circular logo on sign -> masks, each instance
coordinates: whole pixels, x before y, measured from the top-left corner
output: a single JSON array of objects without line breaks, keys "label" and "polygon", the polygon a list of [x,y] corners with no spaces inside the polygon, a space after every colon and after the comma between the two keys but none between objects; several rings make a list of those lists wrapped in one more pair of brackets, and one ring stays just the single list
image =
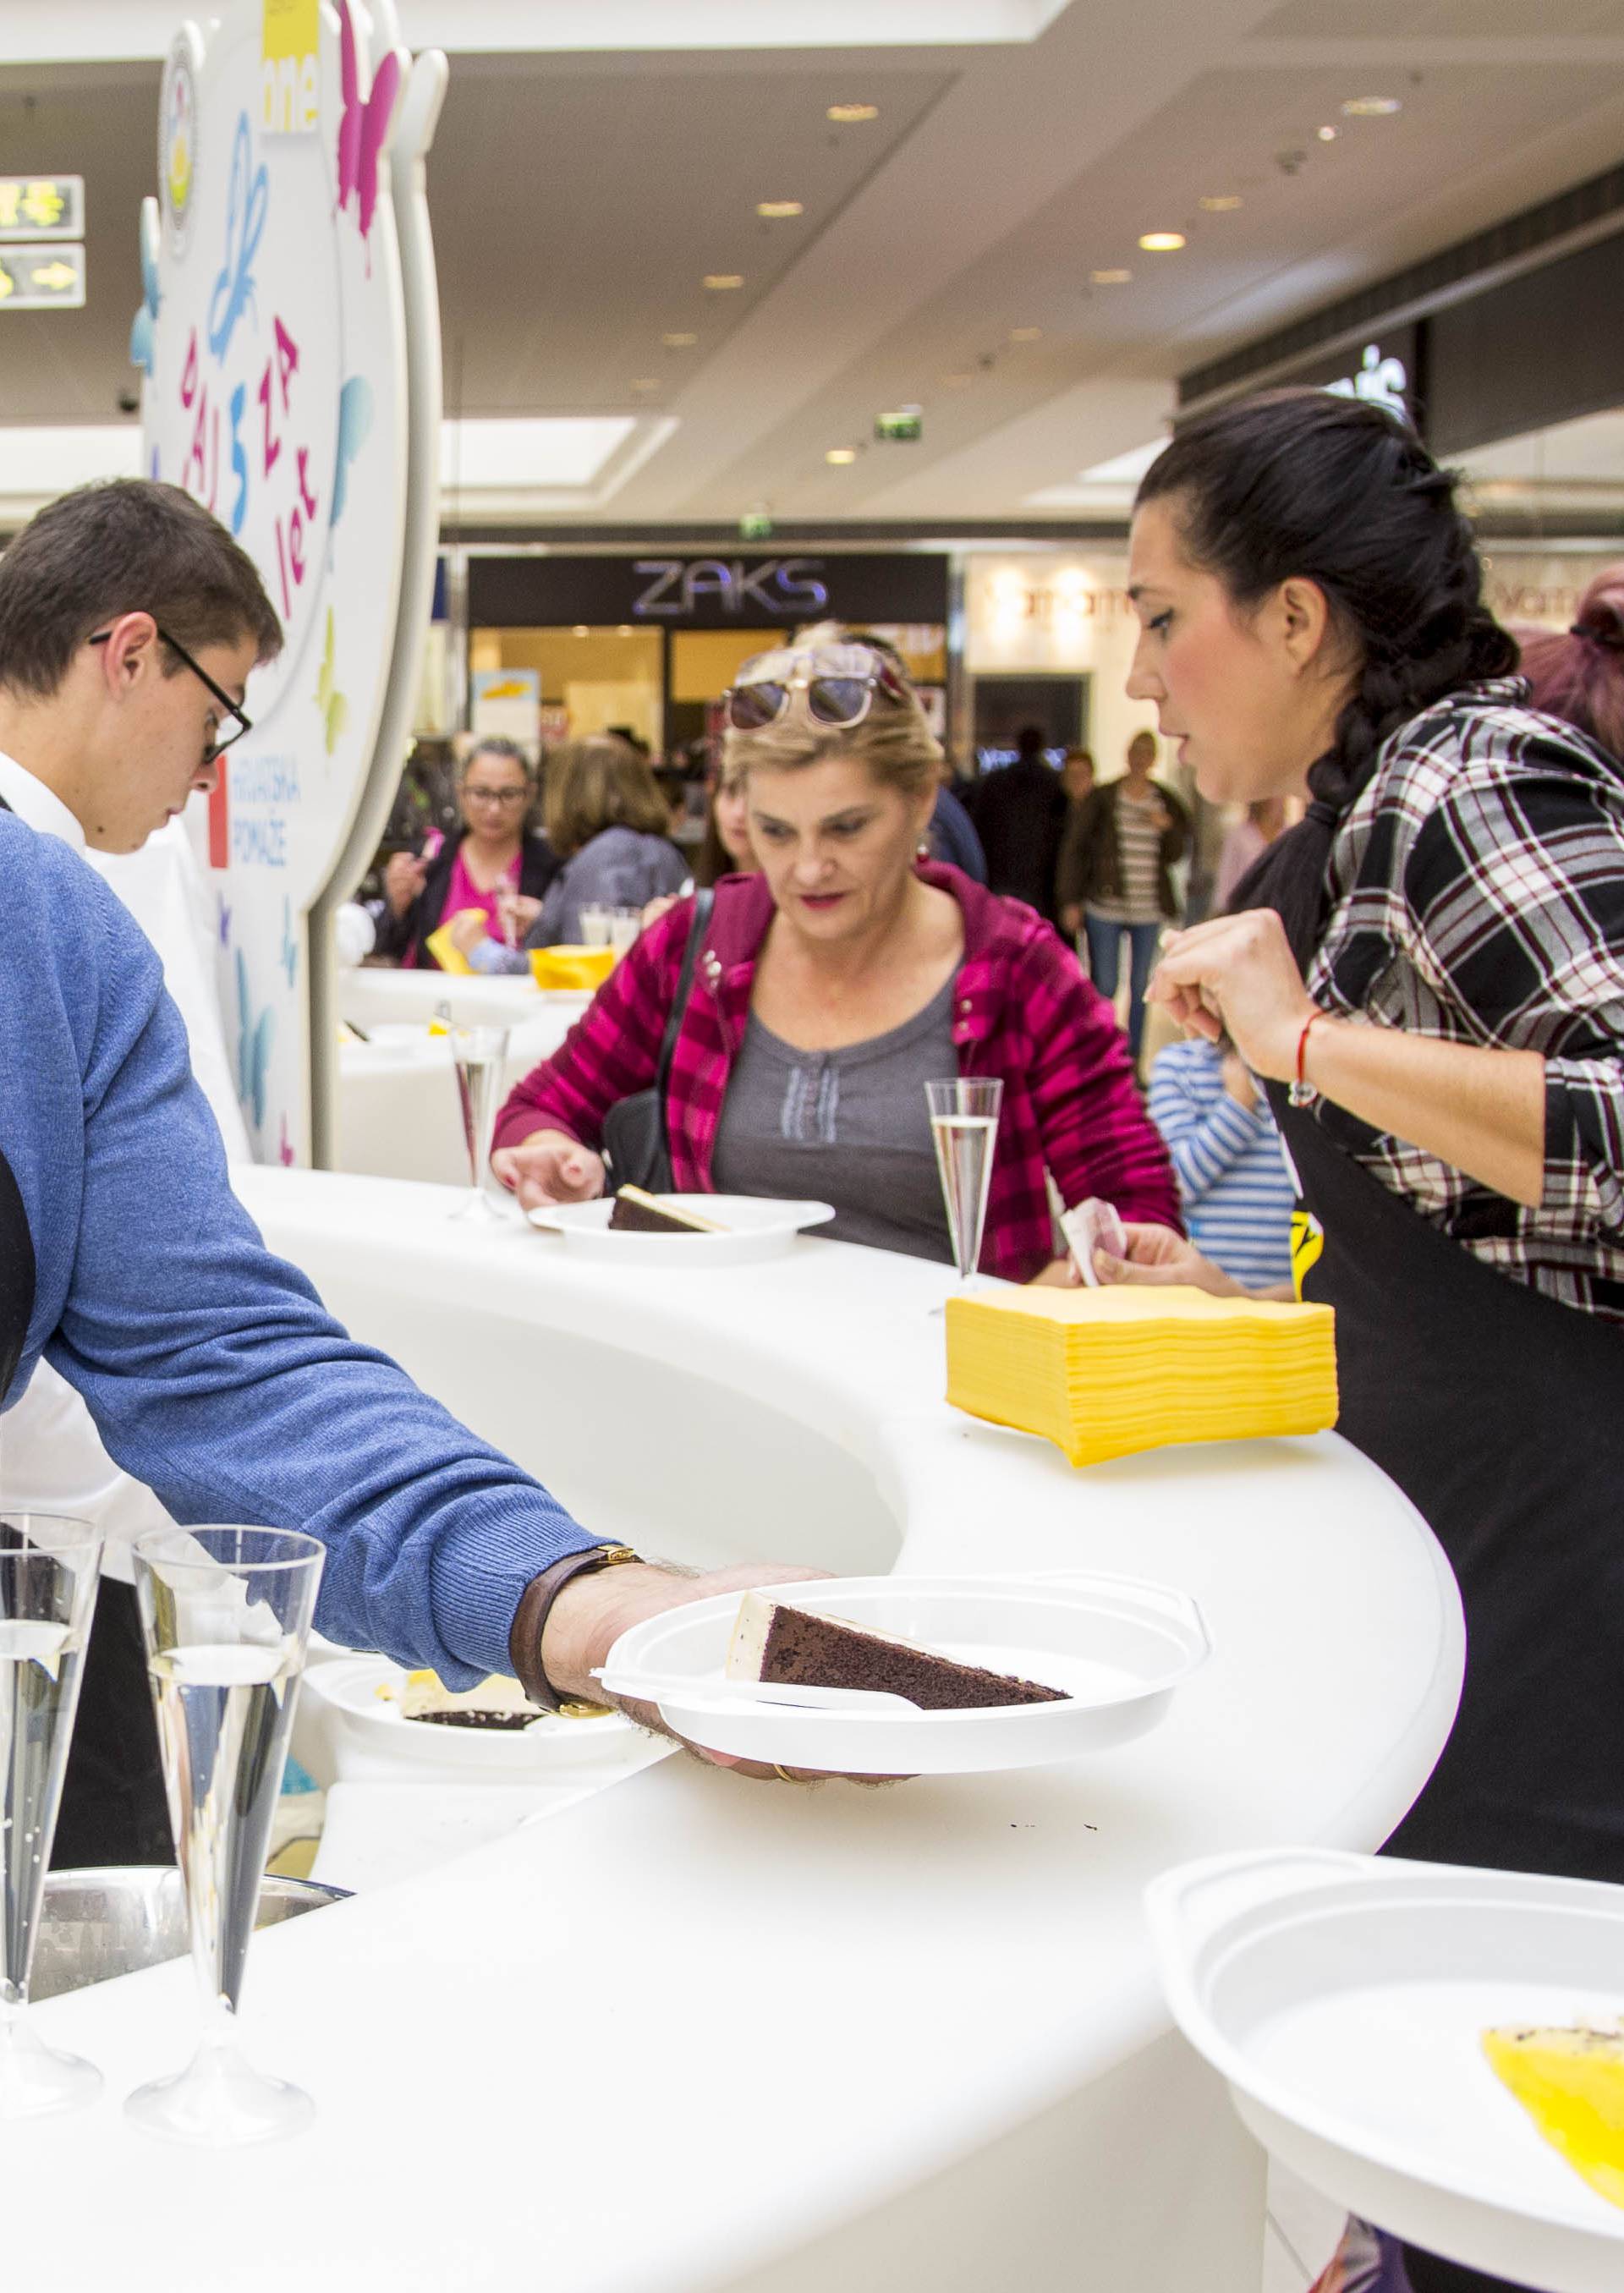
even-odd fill
[{"label": "circular logo on sign", "polygon": [[196,78],[191,40],[183,30],[175,39],[166,63],[160,101],[158,144],[158,174],[164,215],[172,249],[178,256],[186,248],[193,210],[198,144]]}]

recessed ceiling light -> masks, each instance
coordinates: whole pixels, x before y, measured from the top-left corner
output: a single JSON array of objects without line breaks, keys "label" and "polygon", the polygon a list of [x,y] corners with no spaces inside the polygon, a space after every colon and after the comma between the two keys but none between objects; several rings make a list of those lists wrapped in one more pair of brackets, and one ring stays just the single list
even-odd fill
[{"label": "recessed ceiling light", "polygon": [[837,124],[860,124],[871,121],[879,117],[879,106],[865,102],[843,102],[828,106],[826,116],[829,120]]},{"label": "recessed ceiling light", "polygon": [[662,386],[661,380],[656,377],[644,377],[633,380],[630,385],[632,392],[641,393],[656,393]]},{"label": "recessed ceiling light", "polygon": [[1239,194],[1222,194],[1202,197],[1198,202],[1200,208],[1207,213],[1225,213],[1238,209],[1244,203]]},{"label": "recessed ceiling light", "polygon": [[832,466],[843,466],[855,463],[857,457],[856,450],[849,447],[839,447],[827,450],[825,456],[826,462]]},{"label": "recessed ceiling light", "polygon": [[1333,125],[1327,124],[1320,126],[1317,131],[1318,141],[1328,142],[1336,140],[1340,131]]},{"label": "recessed ceiling light", "polygon": [[1344,115],[1350,117],[1371,117],[1393,116],[1402,109],[1401,100],[1393,97],[1379,96],[1365,96],[1344,101],[1340,108]]},{"label": "recessed ceiling light", "polygon": [[1091,284],[1101,286],[1113,286],[1129,283],[1133,276],[1132,271],[1125,266],[1093,270],[1090,274]]},{"label": "recessed ceiling light", "polygon": [[573,636],[578,638],[586,638],[591,633],[588,625],[575,625],[573,628]]},{"label": "recessed ceiling light", "polygon": [[744,280],[742,274],[706,274],[702,282],[706,290],[713,292],[727,292],[742,288],[744,284]]},{"label": "recessed ceiling light", "polygon": [[697,334],[691,332],[669,332],[662,335],[662,343],[664,347],[674,350],[692,348],[696,344],[699,339]]},{"label": "recessed ceiling light", "polygon": [[1043,329],[1036,327],[1020,327],[1011,330],[1009,338],[1011,343],[1023,344],[1034,342],[1042,338]]},{"label": "recessed ceiling light", "polygon": [[796,200],[769,200],[757,203],[756,212],[759,217],[769,220],[788,219],[799,216],[804,212],[803,203]]},{"label": "recessed ceiling light", "polygon": [[1142,250],[1155,253],[1177,251],[1183,248],[1187,242],[1184,233],[1172,231],[1157,231],[1141,235],[1138,243]]}]

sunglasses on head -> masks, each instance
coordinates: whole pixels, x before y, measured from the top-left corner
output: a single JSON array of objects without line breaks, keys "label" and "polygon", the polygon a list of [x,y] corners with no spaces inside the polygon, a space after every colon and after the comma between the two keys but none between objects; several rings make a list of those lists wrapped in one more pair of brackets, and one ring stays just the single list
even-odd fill
[{"label": "sunglasses on head", "polygon": [[853,728],[867,717],[877,692],[899,703],[908,697],[905,681],[884,656],[857,645],[807,656],[767,655],[759,663],[763,670],[784,663],[781,673],[744,677],[723,696],[727,723],[741,733],[760,730],[784,718],[798,695],[806,716],[814,723],[834,730]]}]

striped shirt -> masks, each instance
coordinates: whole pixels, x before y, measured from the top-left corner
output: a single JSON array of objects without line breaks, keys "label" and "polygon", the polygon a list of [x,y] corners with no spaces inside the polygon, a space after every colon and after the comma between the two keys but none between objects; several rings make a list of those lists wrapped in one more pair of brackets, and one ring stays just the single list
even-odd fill
[{"label": "striped shirt", "polygon": [[[962,913],[965,953],[954,982],[952,1032],[961,1074],[1002,1078],[1004,1084],[980,1263],[982,1271],[1019,1282],[1032,1278],[1056,1255],[1046,1173],[1068,1206],[1095,1195],[1113,1203],[1124,1219],[1180,1228],[1175,1183],[1163,1144],[1139,1102],[1125,1039],[1113,1014],[1052,928],[1023,903],[994,895],[953,868],[922,861],[920,877],[957,899]],[[558,1130],[596,1150],[609,1107],[654,1083],[663,1028],[674,1001],[694,910],[685,900],[638,938],[556,1054],[517,1084],[498,1119],[494,1145],[507,1147],[543,1129]],[[676,1189],[712,1192],[711,1163],[727,1085],[748,1026],[757,959],[775,911],[765,877],[722,879],[675,1046],[666,1110]]]},{"label": "striped shirt", "polygon": [[1180,1186],[1188,1232],[1199,1250],[1235,1280],[1252,1289],[1287,1282],[1291,1273],[1290,1231],[1294,1191],[1275,1122],[1261,1093],[1252,1111],[1243,1108],[1223,1086],[1223,1052],[1200,1038],[1172,1043],[1156,1057],[1151,1074],[1149,1109],[1168,1147]]},{"label": "striped shirt", "polygon": [[1132,924],[1163,922],[1160,895],[1162,806],[1154,789],[1143,803],[1131,799],[1125,788],[1119,790],[1114,810],[1122,889],[1119,897],[1096,899],[1088,903],[1088,912],[1101,921]]},{"label": "striped shirt", "polygon": [[1565,1303],[1624,1321],[1624,767],[1572,727],[1529,709],[1524,681],[1509,677],[1466,688],[1434,704],[1389,738],[1370,782],[1344,819],[1330,855],[1331,913],[1307,979],[1313,999],[1329,1011],[1444,1040],[1541,1052],[1546,1061],[1545,1191],[1538,1207],[1518,1205],[1409,1142],[1380,1133],[1321,1098],[1313,1112],[1327,1134],[1434,1226],[1498,1270]]}]

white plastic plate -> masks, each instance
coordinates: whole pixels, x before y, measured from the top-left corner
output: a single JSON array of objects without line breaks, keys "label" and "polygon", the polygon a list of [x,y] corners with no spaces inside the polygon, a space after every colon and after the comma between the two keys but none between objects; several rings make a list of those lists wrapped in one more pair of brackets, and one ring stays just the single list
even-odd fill
[{"label": "white plastic plate", "polygon": [[946,1656],[1070,1691],[1067,1701],[965,1711],[850,1713],[705,1698],[706,1683],[721,1678],[741,1595],[730,1592],[647,1619],[620,1637],[604,1668],[618,1694],[635,1696],[637,1674],[693,1680],[692,1694],[654,1697],[669,1726],[691,1741],[731,1755],[784,1765],[858,1774],[951,1774],[1036,1767],[1100,1751],[1144,1733],[1161,1719],[1174,1690],[1206,1659],[1210,1646],[1196,1604],[1180,1592],[1128,1579],[1077,1574],[1043,1576],[862,1577],[799,1582],[775,1590],[785,1603],[919,1641]]},{"label": "white plastic plate", "polygon": [[309,1665],[302,1682],[295,1753],[305,1766],[342,1781],[410,1779],[431,1770],[441,1779],[459,1776],[471,1782],[536,1782],[599,1772],[637,1754],[646,1739],[620,1712],[584,1720],[543,1715],[521,1730],[482,1730],[406,1721],[398,1700],[407,1675],[402,1667],[378,1655],[346,1655]]},{"label": "white plastic plate", "polygon": [[1169,2004],[1186,2037],[1225,2076],[1242,2119],[1268,2149],[1330,2199],[1420,2248],[1543,2293],[1616,2293],[1624,2283],[1624,2218],[1567,2165],[1490,2068],[1480,2038],[1488,2027],[1611,2018],[1624,2009],[1624,1887],[1328,1852],[1284,1851],[1217,1857],[1181,1867],[1151,1884],[1146,1899]]},{"label": "white plastic plate", "polygon": [[779,1200],[726,1195],[670,1193],[655,1198],[714,1220],[726,1232],[669,1234],[610,1229],[613,1199],[538,1207],[528,1213],[530,1222],[541,1230],[557,1232],[574,1251],[605,1260],[700,1269],[768,1260],[788,1252],[800,1232],[834,1218],[834,1207],[823,1202]]}]

